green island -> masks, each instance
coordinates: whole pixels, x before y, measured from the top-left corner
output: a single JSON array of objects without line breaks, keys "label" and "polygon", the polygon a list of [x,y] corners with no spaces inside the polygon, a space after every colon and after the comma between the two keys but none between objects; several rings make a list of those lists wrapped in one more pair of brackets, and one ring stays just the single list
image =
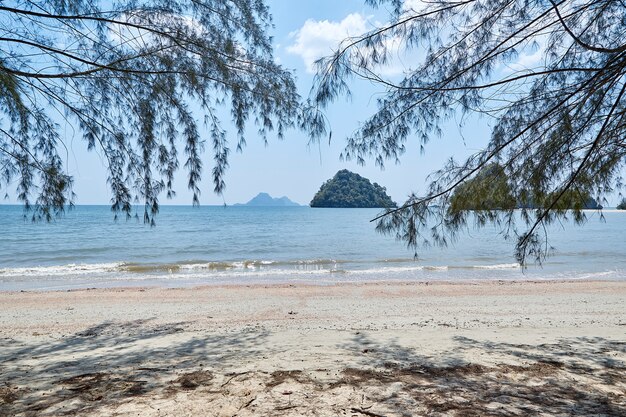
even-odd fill
[{"label": "green island", "polygon": [[396,207],[396,203],[387,195],[385,188],[376,183],[371,183],[370,180],[348,170],[343,169],[337,172],[334,177],[323,184],[313,198],[310,204],[311,207],[326,208],[383,208]]},{"label": "green island", "polygon": [[[450,200],[450,210],[454,212],[462,210],[509,210],[519,208],[532,209],[549,207],[556,196],[552,193],[542,195],[533,195],[524,191],[514,194],[503,167],[495,162],[487,165],[477,173],[475,177],[458,186]],[[587,191],[574,189],[565,191],[553,208],[557,210],[584,209],[600,209],[604,208]]]}]

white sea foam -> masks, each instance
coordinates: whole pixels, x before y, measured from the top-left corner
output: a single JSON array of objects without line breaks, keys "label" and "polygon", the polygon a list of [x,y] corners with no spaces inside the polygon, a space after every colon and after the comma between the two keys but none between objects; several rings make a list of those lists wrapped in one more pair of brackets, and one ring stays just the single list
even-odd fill
[{"label": "white sea foam", "polygon": [[485,265],[475,265],[470,268],[479,269],[489,269],[493,270],[502,269],[513,269],[520,268],[520,264],[516,263],[509,263],[505,264]]},{"label": "white sea foam", "polygon": [[435,271],[446,271],[450,268],[447,266],[424,266],[423,268],[424,270]]},{"label": "white sea foam", "polygon": [[206,276],[212,274],[239,276],[244,275],[255,275],[260,276],[298,274],[308,275],[322,273],[336,273],[340,271],[343,273],[368,275],[373,274],[405,273],[417,271],[443,272],[451,269],[486,269],[491,270],[520,268],[518,263],[505,264],[465,266],[436,266],[411,264],[404,266],[385,266],[370,268],[362,268],[363,264],[356,268],[343,267],[338,269],[336,265],[348,263],[344,261],[314,259],[310,260],[284,261],[273,261],[269,260],[253,261],[178,263],[148,264],[119,262],[87,264],[72,264],[57,266],[49,266],[6,268],[0,268],[0,278],[31,277],[64,277],[106,274],[122,274],[128,279],[129,275],[137,279],[141,276],[157,276],[165,274],[180,274],[190,276]]},{"label": "white sea foam", "polygon": [[421,265],[411,261],[405,264],[377,262],[352,262],[341,265],[324,262],[320,265],[320,260],[304,261],[277,261],[263,260],[258,261],[214,262],[194,261],[168,264],[130,263],[121,262],[30,267],[4,268],[0,269],[0,283],[4,283],[6,288],[21,288],[16,283],[25,282],[39,283],[28,288],[76,287],[118,285],[136,285],[140,283],[152,282],[156,285],[183,285],[205,283],[218,283],[281,282],[296,281],[316,283],[345,282],[356,282],[378,280],[412,280],[433,279],[437,280],[510,279],[624,279],[626,275],[622,269],[598,272],[551,272],[544,274],[538,271],[523,276],[516,271],[520,266],[516,263],[507,263],[488,265]]},{"label": "white sea foam", "polygon": [[393,273],[397,273],[417,271],[422,271],[427,268],[423,266],[408,266],[406,267],[384,267],[380,268],[360,269],[346,271],[350,274],[372,274]]},{"label": "white sea foam", "polygon": [[0,268],[0,278],[13,277],[52,276],[66,276],[85,275],[102,273],[117,272],[124,263],[98,263],[96,264],[70,264],[58,266],[19,267],[17,268]]}]

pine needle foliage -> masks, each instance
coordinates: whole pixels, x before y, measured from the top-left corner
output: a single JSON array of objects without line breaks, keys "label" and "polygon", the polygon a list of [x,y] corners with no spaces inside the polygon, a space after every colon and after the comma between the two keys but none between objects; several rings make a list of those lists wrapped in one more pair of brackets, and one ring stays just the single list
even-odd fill
[{"label": "pine needle foliage", "polygon": [[[260,138],[266,142],[269,131],[281,138],[286,128],[298,125],[312,131],[323,129],[318,114],[308,111],[306,117],[291,74],[274,61],[270,36],[266,35],[272,20],[267,6],[261,0],[136,0],[130,1],[44,0],[40,1],[2,1],[0,5],[0,192],[14,186],[33,219],[51,219],[73,204],[72,177],[67,173],[63,157],[69,146],[60,125],[66,124],[106,161],[112,209],[117,214],[131,215],[132,204],[143,205],[143,221],[153,224],[161,196],[172,197],[174,176],[181,164],[185,170],[193,204],[198,204],[204,162],[203,151],[208,146],[213,156],[211,174],[214,192],[223,192],[231,147],[242,149],[246,142],[246,127],[255,123]],[[229,135],[218,114],[228,108],[235,131]]]},{"label": "pine needle foliage", "polygon": [[[388,210],[376,219],[378,231],[395,235],[412,247],[431,244],[446,245],[469,225],[497,224],[507,237],[517,238],[516,257],[523,266],[530,259],[541,263],[548,251],[546,225],[568,217],[581,224],[587,220],[581,204],[570,210],[572,195],[592,196],[603,202],[606,195],[621,188],[626,156],[626,2],[611,0],[437,0],[425,2],[394,0],[368,0],[369,4],[392,10],[389,22],[362,36],[345,40],[334,54],[318,62],[318,73],[311,97],[322,107],[341,96],[349,95],[352,78],[364,79],[381,86],[385,92],[377,103],[377,109],[347,140],[344,156],[362,163],[371,158],[381,167],[388,161],[398,161],[407,146],[422,146],[435,136],[442,136],[441,125],[455,117],[461,119],[478,114],[493,126],[489,143],[483,150],[463,161],[451,160],[432,176],[429,187],[420,195],[413,194],[397,209]],[[510,185],[510,194],[503,200],[542,202],[539,206],[518,211],[509,203],[497,207],[477,206],[471,212],[464,209],[476,195],[487,197],[498,189],[488,188],[503,181]],[[383,66],[392,59],[398,43],[406,50],[423,51],[423,60],[414,62],[400,80],[384,76]],[[539,53],[540,59],[532,66],[522,66],[517,62],[520,54]],[[458,194],[455,202],[452,194],[480,173],[484,176],[470,186],[480,188]],[[488,171],[483,169],[496,162],[502,169]]]}]

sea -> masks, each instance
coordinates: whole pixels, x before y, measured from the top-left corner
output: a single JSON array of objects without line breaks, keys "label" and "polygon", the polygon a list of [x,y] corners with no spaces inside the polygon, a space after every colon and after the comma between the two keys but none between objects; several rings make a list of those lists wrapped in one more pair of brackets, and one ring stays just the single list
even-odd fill
[{"label": "sea", "polygon": [[32,222],[24,217],[23,206],[0,205],[0,290],[61,290],[79,288],[146,286],[181,287],[204,285],[235,285],[303,283],[323,285],[351,282],[391,281],[526,280],[626,280],[626,211],[604,210],[602,216],[594,211],[587,212],[588,221],[581,227],[565,220],[548,228],[549,257],[541,264],[521,268],[514,258],[515,239],[507,240],[495,227],[469,228],[447,247],[418,248],[417,254],[393,237],[379,234],[370,220],[380,212],[376,209],[327,209],[304,207],[162,206],[153,228],[136,219],[116,221],[108,206],[77,206],[53,222]]}]

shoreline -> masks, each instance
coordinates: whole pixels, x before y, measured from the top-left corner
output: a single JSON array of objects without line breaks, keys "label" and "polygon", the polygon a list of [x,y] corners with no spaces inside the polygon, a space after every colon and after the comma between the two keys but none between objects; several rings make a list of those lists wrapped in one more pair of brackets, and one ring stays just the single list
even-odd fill
[{"label": "shoreline", "polygon": [[400,286],[423,285],[468,285],[513,284],[570,283],[619,282],[626,283],[626,274],[622,277],[601,278],[597,277],[563,278],[548,277],[544,278],[530,277],[525,279],[507,277],[503,278],[468,278],[452,279],[448,278],[436,279],[365,279],[343,280],[307,279],[291,280],[271,280],[265,281],[259,280],[227,282],[223,281],[210,282],[204,281],[167,280],[151,279],[143,280],[96,281],[92,283],[64,284],[46,287],[38,287],[14,289],[0,289],[0,294],[13,293],[42,292],[65,292],[103,290],[178,289],[188,289],[254,287],[264,288],[271,287],[292,287],[296,286],[309,287],[334,287],[372,285],[396,285]]},{"label": "shoreline", "polygon": [[159,416],[192,415],[246,416],[353,415],[513,415],[523,414],[564,415],[626,415],[626,281],[504,281],[468,282],[374,282],[328,286],[303,284],[204,286],[189,288],[117,288],[50,291],[0,292],[0,415],[70,415],[91,416],[134,415]]}]

